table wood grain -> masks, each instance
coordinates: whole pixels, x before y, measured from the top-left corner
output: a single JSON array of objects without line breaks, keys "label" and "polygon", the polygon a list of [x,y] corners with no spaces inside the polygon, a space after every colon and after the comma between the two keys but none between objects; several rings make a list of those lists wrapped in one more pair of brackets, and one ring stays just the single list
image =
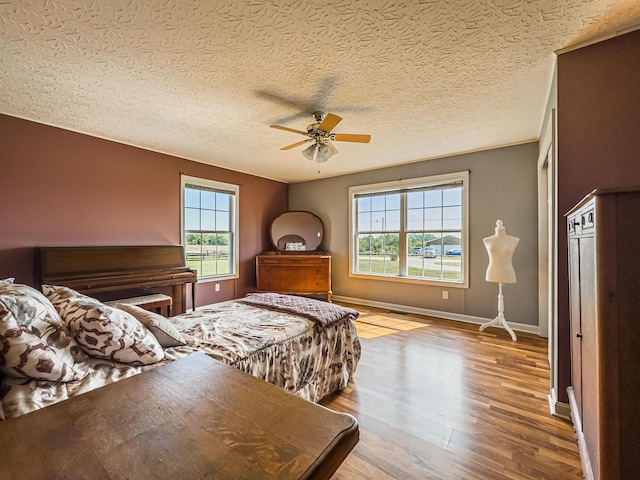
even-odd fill
[{"label": "table wood grain", "polygon": [[330,478],[359,440],[358,424],[355,418],[306,401],[201,353],[195,353],[185,358],[104,387],[0,424],[1,478],[58,479],[262,479]]}]

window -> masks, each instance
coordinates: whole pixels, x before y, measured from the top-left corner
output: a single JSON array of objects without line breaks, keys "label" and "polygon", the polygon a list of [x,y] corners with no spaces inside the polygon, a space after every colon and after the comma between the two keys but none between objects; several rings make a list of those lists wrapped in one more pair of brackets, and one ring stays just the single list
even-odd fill
[{"label": "window", "polygon": [[457,173],[349,188],[351,207],[351,238],[350,259],[352,276],[383,278],[389,280],[416,283],[437,283],[458,284],[462,287],[468,286],[468,256],[467,241],[468,219],[468,172]]},{"label": "window", "polygon": [[182,234],[187,266],[197,270],[199,279],[215,278],[216,279],[237,277],[237,252],[238,232],[237,207],[239,186],[198,178],[182,175]]}]

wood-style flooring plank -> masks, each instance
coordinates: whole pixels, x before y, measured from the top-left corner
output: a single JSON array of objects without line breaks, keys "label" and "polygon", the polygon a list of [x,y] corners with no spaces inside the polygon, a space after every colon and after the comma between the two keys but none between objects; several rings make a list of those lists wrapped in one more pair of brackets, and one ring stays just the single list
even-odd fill
[{"label": "wood-style flooring plank", "polygon": [[321,403],[332,409],[353,414],[360,423],[361,440],[335,475],[335,479],[444,479],[494,480],[517,479],[579,480],[583,478],[574,432],[570,422],[550,415],[548,402],[549,380],[546,339],[518,332],[518,342],[513,342],[506,331],[493,328],[481,333],[476,325],[353,305],[347,305],[360,311],[360,317],[356,323],[362,342],[362,357],[353,380],[346,389],[323,399]]}]

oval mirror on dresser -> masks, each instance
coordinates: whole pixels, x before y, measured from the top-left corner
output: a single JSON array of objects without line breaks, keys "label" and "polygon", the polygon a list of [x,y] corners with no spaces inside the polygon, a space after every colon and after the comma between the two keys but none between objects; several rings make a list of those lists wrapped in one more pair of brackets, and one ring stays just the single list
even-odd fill
[{"label": "oval mirror on dresser", "polygon": [[317,249],[323,240],[324,228],[322,220],[313,213],[305,211],[290,211],[282,214],[275,219],[271,225],[271,241],[275,248],[280,251],[286,251],[299,250],[312,251]]}]

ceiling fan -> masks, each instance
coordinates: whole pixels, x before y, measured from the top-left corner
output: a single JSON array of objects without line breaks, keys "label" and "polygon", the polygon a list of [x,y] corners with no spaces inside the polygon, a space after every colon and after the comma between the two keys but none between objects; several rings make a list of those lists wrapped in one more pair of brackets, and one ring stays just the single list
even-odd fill
[{"label": "ceiling fan", "polygon": [[309,138],[285,147],[280,150],[288,150],[312,141],[311,145],[302,151],[303,156],[309,160],[319,163],[325,162],[332,156],[338,153],[338,151],[331,141],[339,141],[363,143],[369,143],[371,136],[362,134],[339,134],[331,132],[343,118],[333,114],[317,111],[312,114],[316,122],[309,125],[306,132],[278,125],[270,125],[274,128],[304,135]]}]

